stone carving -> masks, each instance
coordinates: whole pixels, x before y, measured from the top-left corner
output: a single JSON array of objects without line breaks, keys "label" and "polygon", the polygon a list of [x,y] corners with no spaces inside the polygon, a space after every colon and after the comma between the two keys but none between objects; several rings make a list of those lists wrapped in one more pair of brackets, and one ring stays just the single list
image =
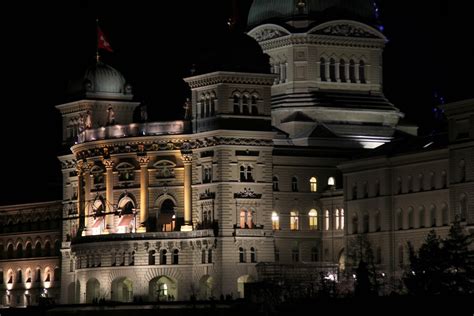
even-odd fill
[{"label": "stone carving", "polygon": [[258,42],[276,38],[288,35],[283,32],[279,30],[275,29],[272,29],[267,28],[259,30],[252,35]]},{"label": "stone carving", "polygon": [[262,196],[262,194],[258,194],[254,192],[254,191],[250,189],[244,188],[244,190],[240,192],[236,193],[234,193],[234,198],[241,198],[256,199],[260,199]]},{"label": "stone carving", "polygon": [[199,197],[200,200],[215,199],[215,192],[210,192],[210,191],[208,188],[205,192],[200,194]]},{"label": "stone carving", "polygon": [[353,37],[376,38],[378,37],[371,33],[370,33],[363,29],[349,24],[339,24],[335,25],[331,25],[321,29],[315,31],[314,33],[317,34],[337,36]]}]

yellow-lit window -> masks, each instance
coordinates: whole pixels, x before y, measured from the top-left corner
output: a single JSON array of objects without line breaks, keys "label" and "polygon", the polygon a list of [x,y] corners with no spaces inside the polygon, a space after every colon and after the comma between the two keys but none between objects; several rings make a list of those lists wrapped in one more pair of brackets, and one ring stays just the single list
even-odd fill
[{"label": "yellow-lit window", "polygon": [[339,209],[336,209],[335,214],[335,227],[336,225],[335,229],[340,229],[340,214]]},{"label": "yellow-lit window", "polygon": [[298,230],[299,228],[299,221],[298,212],[291,212],[290,215],[290,229],[293,230]]},{"label": "yellow-lit window", "polygon": [[317,190],[317,181],[316,177],[312,177],[310,180],[310,191],[312,192],[316,192]]},{"label": "yellow-lit window", "polygon": [[279,217],[277,213],[276,212],[272,212],[272,218],[271,216],[272,222],[272,229],[274,230],[278,230],[280,229],[279,222]]},{"label": "yellow-lit window", "polygon": [[330,227],[328,226],[330,225],[329,218],[329,212],[327,209],[325,212],[325,230],[329,230]]},{"label": "yellow-lit window", "polygon": [[309,229],[312,230],[316,230],[318,227],[318,215],[316,210],[312,208],[308,214],[309,218]]}]

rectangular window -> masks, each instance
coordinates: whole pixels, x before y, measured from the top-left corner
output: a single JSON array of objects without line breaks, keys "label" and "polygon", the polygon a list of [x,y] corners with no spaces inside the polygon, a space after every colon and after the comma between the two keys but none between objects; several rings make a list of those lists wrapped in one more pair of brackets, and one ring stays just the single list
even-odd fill
[{"label": "rectangular window", "polygon": [[296,212],[291,212],[290,217],[290,230],[298,230],[299,228],[299,220],[298,213]]}]

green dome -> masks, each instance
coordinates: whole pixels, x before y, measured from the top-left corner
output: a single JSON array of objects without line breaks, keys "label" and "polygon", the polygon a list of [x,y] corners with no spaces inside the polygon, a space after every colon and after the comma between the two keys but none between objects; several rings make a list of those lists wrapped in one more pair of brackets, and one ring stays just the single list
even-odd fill
[{"label": "green dome", "polygon": [[281,22],[291,20],[309,18],[313,19],[319,22],[323,22],[336,19],[347,19],[360,20],[364,22],[375,21],[373,1],[369,0],[276,0],[254,0],[249,12],[247,25],[252,27],[267,22]]}]

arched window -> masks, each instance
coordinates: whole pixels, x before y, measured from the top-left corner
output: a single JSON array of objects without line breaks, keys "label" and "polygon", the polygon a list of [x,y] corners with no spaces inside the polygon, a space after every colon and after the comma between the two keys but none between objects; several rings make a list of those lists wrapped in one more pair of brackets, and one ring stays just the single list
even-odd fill
[{"label": "arched window", "polygon": [[42,253],[41,245],[40,241],[37,241],[35,244],[35,248],[34,252],[35,252],[34,256],[37,257],[41,257]]},{"label": "arched window", "polygon": [[176,265],[179,264],[179,250],[177,249],[176,248],[173,252],[172,260],[172,264]]},{"label": "arched window", "polygon": [[247,115],[250,113],[249,110],[249,105],[248,98],[247,96],[243,96],[242,99],[242,114]]},{"label": "arched window", "polygon": [[212,249],[209,249],[208,252],[208,263],[212,263],[213,261],[213,253]]},{"label": "arched window", "polygon": [[246,262],[246,258],[245,251],[241,246],[239,249],[239,262],[243,263]]},{"label": "arched window", "polygon": [[436,207],[433,203],[430,207],[430,223],[431,227],[436,227],[437,223],[436,225]]},{"label": "arched window", "polygon": [[375,258],[376,264],[381,264],[382,262],[382,252],[381,247],[377,247],[376,251],[376,255]]},{"label": "arched window", "polygon": [[279,191],[279,180],[277,176],[273,176],[273,180],[272,178],[273,184],[273,191]]},{"label": "arched window", "polygon": [[292,262],[295,263],[299,262],[299,248],[300,247],[296,246],[292,248]]},{"label": "arched window", "polygon": [[354,214],[353,218],[352,219],[352,232],[353,234],[357,234],[358,232],[358,218],[357,214]]},{"label": "arched window", "polygon": [[340,229],[340,213],[339,209],[336,209],[335,212],[335,227],[336,225],[335,229],[337,230]]},{"label": "arched window", "polygon": [[162,265],[166,265],[167,263],[167,251],[166,249],[162,249],[160,252],[160,264]]},{"label": "arched window", "polygon": [[234,95],[233,100],[234,115],[235,114],[240,114],[240,98],[236,95]]},{"label": "arched window", "polygon": [[309,228],[310,230],[314,230],[318,229],[318,215],[316,210],[315,209],[311,209],[308,214],[309,218]]},{"label": "arched window", "polygon": [[56,240],[54,244],[54,255],[56,256],[60,256],[61,252],[60,250],[61,248],[61,244],[60,240]]},{"label": "arched window", "polygon": [[25,257],[27,258],[31,258],[33,254],[32,245],[32,243],[31,242],[27,242],[25,250]]},{"label": "arched window", "polygon": [[466,178],[466,166],[465,161],[463,158],[459,163],[459,182],[465,182]]},{"label": "arched window", "polygon": [[211,108],[211,112],[210,115],[213,116],[215,115],[216,109],[216,100],[214,95],[211,95],[210,104]]},{"label": "arched window", "polygon": [[298,181],[296,177],[294,176],[293,175],[291,184],[292,186],[292,190],[293,192],[297,192],[298,190]]},{"label": "arched window", "polygon": [[409,207],[408,210],[408,227],[409,229],[413,229],[414,227],[414,214],[413,214],[414,212],[412,207]]},{"label": "arched window", "polygon": [[441,221],[444,226],[450,225],[449,224],[450,221],[449,216],[448,208],[447,204],[443,203],[441,210],[442,217],[442,221]]},{"label": "arched window", "polygon": [[339,77],[341,82],[346,82],[347,80],[345,72],[345,61],[344,59],[340,59],[339,66]]},{"label": "arched window", "polygon": [[326,210],[324,214],[325,230],[329,230],[330,228],[330,219],[329,210]]},{"label": "arched window", "polygon": [[443,189],[447,187],[447,173],[444,169],[441,174],[441,188],[443,188]]},{"label": "arched window", "polygon": [[332,57],[330,60],[330,78],[332,82],[336,82],[336,72],[335,61]]},{"label": "arched window", "polygon": [[351,59],[349,65],[349,78],[351,83],[356,83],[355,70],[355,64],[354,60]]},{"label": "arched window", "polygon": [[23,246],[20,242],[17,246],[16,251],[16,258],[23,258]]},{"label": "arched window", "polygon": [[435,181],[435,174],[432,170],[432,172],[430,172],[430,189],[433,190],[434,190],[436,186]]},{"label": "arched window", "polygon": [[399,265],[401,267],[403,267],[404,263],[404,250],[402,245],[399,245],[398,253]]},{"label": "arched window", "polygon": [[311,177],[310,182],[310,191],[313,192],[317,192],[317,178],[315,177]]},{"label": "arched window", "polygon": [[202,249],[201,254],[201,263],[204,264],[206,263],[206,250],[204,249]]},{"label": "arched window", "polygon": [[326,62],[325,58],[320,58],[320,75],[321,81],[327,81],[326,72]]},{"label": "arched window", "polygon": [[419,187],[419,191],[423,191],[424,189],[424,176],[421,172],[418,176]]},{"label": "arched window", "polygon": [[359,81],[362,83],[366,83],[366,77],[365,66],[365,62],[362,60],[360,60],[359,65]]},{"label": "arched window", "polygon": [[251,111],[252,115],[258,115],[257,96],[256,98],[256,96],[252,96],[251,99]]},{"label": "arched window", "polygon": [[340,228],[341,230],[344,229],[345,218],[344,217],[344,209],[341,209],[340,212]]},{"label": "arched window", "polygon": [[398,209],[396,213],[396,226],[398,230],[402,230],[403,228],[403,214],[402,209]]},{"label": "arched window", "polygon": [[414,192],[413,191],[413,180],[412,176],[408,176],[407,183],[407,187],[408,193]]},{"label": "arched window", "polygon": [[298,230],[299,228],[299,219],[298,212],[294,211],[290,212],[290,230]]},{"label": "arched window", "polygon": [[40,268],[36,268],[35,278],[35,282],[41,282],[41,270]]},{"label": "arched window", "polygon": [[253,247],[251,247],[250,250],[250,261],[253,263],[257,262],[256,261],[256,249]]},{"label": "arched window", "polygon": [[272,222],[272,229],[274,230],[278,230],[280,229],[279,222],[279,216],[274,210],[272,213],[272,218],[271,216]]},{"label": "arched window", "polygon": [[366,212],[363,216],[363,233],[368,233],[369,231],[369,220],[370,220],[368,212],[367,214]]},{"label": "arched window", "polygon": [[155,257],[156,251],[154,250],[150,250],[148,253],[148,265],[155,265]]},{"label": "arched window", "polygon": [[335,186],[335,178],[333,177],[329,177],[328,180],[328,186]]},{"label": "arched window", "polygon": [[401,194],[402,192],[402,181],[400,177],[398,177],[396,181],[396,194]]},{"label": "arched window", "polygon": [[7,248],[7,259],[13,259],[14,257],[14,248],[13,244],[9,244]]},{"label": "arched window", "polygon": [[467,209],[468,207],[467,198],[466,194],[462,193],[460,196],[459,201],[459,214],[457,214],[461,217],[459,219],[462,221],[466,221],[468,211]]},{"label": "arched window", "polygon": [[205,104],[205,117],[209,117],[210,115],[210,109],[211,107],[210,100],[211,99],[207,98]]},{"label": "arched window", "polygon": [[422,206],[420,206],[419,209],[419,226],[420,228],[424,228],[425,226],[425,208]]},{"label": "arched window", "polygon": [[375,230],[376,232],[380,232],[381,230],[381,214],[379,210],[377,210],[375,214]]},{"label": "arched window", "polygon": [[317,247],[312,247],[311,252],[311,260],[312,262],[316,262],[319,261],[319,252]]},{"label": "arched window", "polygon": [[[25,275],[26,279],[25,282],[27,283],[31,283],[32,281],[32,271],[28,268]],[[3,272],[2,273],[3,275]]]}]

